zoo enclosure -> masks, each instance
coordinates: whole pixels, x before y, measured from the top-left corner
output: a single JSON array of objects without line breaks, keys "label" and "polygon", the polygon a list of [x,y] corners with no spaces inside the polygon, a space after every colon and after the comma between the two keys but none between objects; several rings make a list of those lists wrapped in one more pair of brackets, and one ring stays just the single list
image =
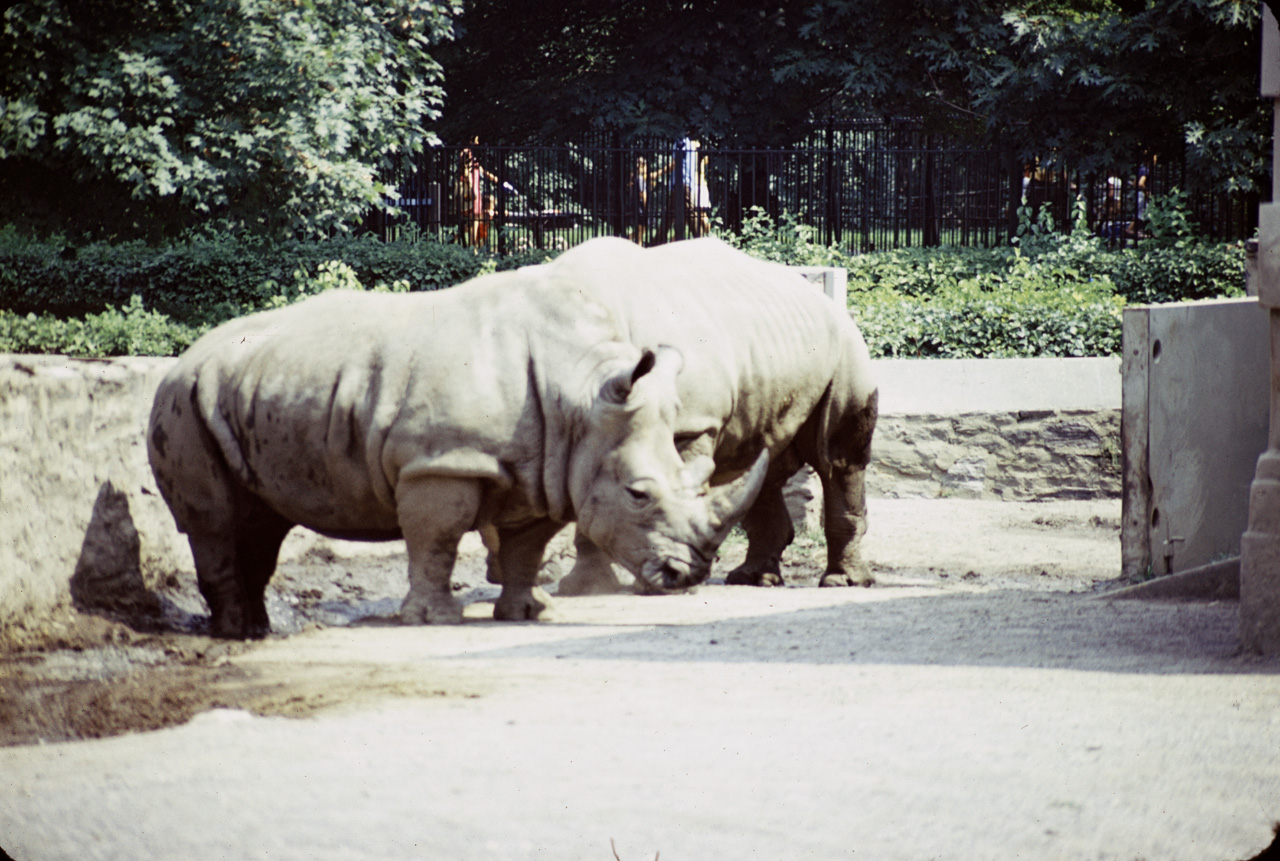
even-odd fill
[{"label": "zoo enclosure", "polygon": [[[1149,197],[1188,186],[1182,160],[1155,160],[1107,177],[1041,170],[996,151],[971,147],[908,120],[835,122],[796,146],[772,149],[703,145],[699,152],[706,185],[692,195],[711,221],[728,230],[739,230],[756,207],[777,221],[786,214],[815,231],[815,239],[851,252],[946,244],[988,246],[1005,243],[1017,227],[1016,211],[1024,197],[1034,206],[1048,205],[1058,225],[1067,226],[1076,194],[1084,194],[1091,228],[1116,244],[1141,240],[1141,215]],[[482,245],[500,253],[569,246],[592,236],[617,234],[651,243],[703,233],[709,223],[683,212],[685,196],[672,190],[682,162],[671,141],[652,139],[624,145],[604,134],[570,145],[433,146],[415,158],[415,169],[386,175],[400,216],[377,216],[371,226],[388,237],[408,227],[429,235]],[[1208,235],[1225,241],[1246,238],[1256,226],[1256,198],[1200,193],[1189,196],[1192,217]],[[636,165],[640,157],[648,164],[647,206],[640,207]],[[481,180],[479,204],[474,203],[466,159],[474,157]]]}]

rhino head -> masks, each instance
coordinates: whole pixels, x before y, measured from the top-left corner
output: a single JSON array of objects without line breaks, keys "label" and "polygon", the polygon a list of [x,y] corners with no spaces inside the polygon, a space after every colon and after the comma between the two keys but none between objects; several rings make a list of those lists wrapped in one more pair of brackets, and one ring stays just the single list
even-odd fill
[{"label": "rhino head", "polygon": [[753,502],[763,483],[768,464],[768,452],[762,452],[752,469],[733,483],[714,488],[707,486],[715,464],[710,457],[698,457],[685,464],[673,442],[677,408],[676,377],[684,362],[676,349],[644,350],[638,362],[609,376],[595,397],[570,470],[570,488],[579,527],[589,539],[655,591],[685,588],[707,579],[717,547]]}]

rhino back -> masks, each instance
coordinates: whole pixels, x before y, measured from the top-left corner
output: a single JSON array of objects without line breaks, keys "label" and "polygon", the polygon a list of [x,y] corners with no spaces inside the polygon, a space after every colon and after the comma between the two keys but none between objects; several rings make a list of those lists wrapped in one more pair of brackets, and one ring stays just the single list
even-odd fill
[{"label": "rhino back", "polygon": [[396,529],[394,488],[404,470],[441,472],[490,479],[503,486],[521,483],[535,506],[546,498],[542,486],[545,419],[532,368],[535,339],[548,337],[536,310],[548,302],[528,286],[529,277],[509,273],[436,293],[399,295],[332,292],[293,306],[236,320],[207,334],[186,353],[164,382],[158,399],[191,393],[194,418],[203,424],[235,478],[291,520],[326,532]]},{"label": "rhino back", "polygon": [[719,473],[744,470],[763,444],[775,455],[789,443],[818,406],[837,411],[864,404],[874,389],[865,342],[849,317],[810,283],[789,268],[753,258],[714,239],[697,239],[643,250],[622,240],[600,240],[578,247],[585,252],[575,266],[581,274],[603,270],[602,259],[614,259],[608,291],[636,344],[668,344],[681,350],[686,365],[679,378],[680,410],[677,431],[688,436],[715,427],[715,453]]}]

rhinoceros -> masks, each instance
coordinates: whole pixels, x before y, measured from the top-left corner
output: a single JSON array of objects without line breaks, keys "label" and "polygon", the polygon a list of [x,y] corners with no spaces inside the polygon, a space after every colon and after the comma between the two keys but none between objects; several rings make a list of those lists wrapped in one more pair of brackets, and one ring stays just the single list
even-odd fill
[{"label": "rhinoceros", "polygon": [[[817,472],[823,491],[827,563],[819,585],[868,585],[874,581],[858,549],[867,525],[864,478],[877,416],[878,394],[865,341],[845,309],[840,308],[793,269],[754,258],[712,237],[644,249],[620,239],[603,238],[586,242],[560,256],[549,266],[564,283],[608,285],[601,293],[633,343],[663,342],[681,350],[686,366],[676,382],[681,407],[676,420],[677,442],[687,459],[714,457],[712,485],[733,480],[751,468],[759,451],[767,450],[772,460],[764,486],[743,522],[749,544],[745,561],[725,577],[730,584],[782,585],[781,556],[795,534],[783,497],[783,484],[806,463]],[[620,586],[607,557],[580,530],[575,540],[577,560],[572,571],[559,582],[559,595],[617,591]]]},{"label": "rhinoceros", "polygon": [[554,270],[535,268],[485,276],[449,290],[423,294],[381,294],[337,291],[226,323],[198,339],[160,383],[151,412],[147,448],[159,488],[193,552],[200,591],[210,608],[215,636],[258,637],[270,630],[263,595],[286,533],[297,524],[334,537],[359,540],[407,540],[409,589],[399,615],[407,623],[457,623],[463,615],[449,583],[461,535],[475,528],[497,534],[505,582],[493,614],[500,619],[537,618],[551,603],[534,579],[547,540],[569,520],[640,579],[658,589],[681,588],[706,578],[715,549],[758,492],[768,468],[766,452],[737,483],[709,488],[712,461],[683,461],[674,443],[675,384],[683,359],[671,348],[638,349],[594,286],[556,277]]}]

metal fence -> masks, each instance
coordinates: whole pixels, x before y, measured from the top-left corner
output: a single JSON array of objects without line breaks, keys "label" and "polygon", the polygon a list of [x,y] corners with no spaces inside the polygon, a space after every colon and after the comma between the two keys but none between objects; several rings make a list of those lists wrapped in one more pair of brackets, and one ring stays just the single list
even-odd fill
[{"label": "metal fence", "polygon": [[[997,152],[967,147],[911,123],[870,121],[833,126],[798,145],[783,149],[756,149],[651,141],[622,146],[603,138],[566,146],[439,146],[420,154],[412,171],[386,177],[402,215],[376,217],[370,225],[391,238],[408,230],[508,254],[536,248],[565,248],[592,236],[616,235],[651,244],[722,229],[738,231],[759,211],[777,222],[787,217],[812,229],[816,240],[852,252],[945,244],[990,246],[1007,242],[1017,224],[1016,210],[1024,199],[1034,207],[1048,205],[1058,225],[1069,225],[1076,195],[1084,195],[1091,229],[1116,244],[1142,241],[1145,206],[1152,197],[1187,185],[1182,164],[1155,160],[1113,176],[1084,176],[1039,170]],[[1247,237],[1256,225],[1256,199],[1201,194],[1189,199],[1193,217],[1207,234],[1224,240]]]}]

